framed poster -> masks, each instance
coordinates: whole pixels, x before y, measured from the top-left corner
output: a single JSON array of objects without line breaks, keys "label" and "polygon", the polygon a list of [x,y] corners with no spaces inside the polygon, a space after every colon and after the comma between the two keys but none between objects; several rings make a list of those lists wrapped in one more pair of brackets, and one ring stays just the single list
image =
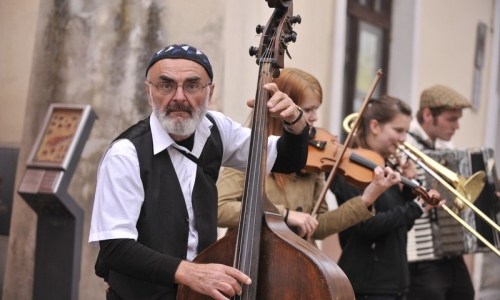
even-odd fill
[{"label": "framed poster", "polygon": [[44,121],[43,125],[34,145],[27,162],[27,167],[52,168],[66,170],[73,153],[91,113],[91,109],[89,105],[57,104],[51,104]]}]

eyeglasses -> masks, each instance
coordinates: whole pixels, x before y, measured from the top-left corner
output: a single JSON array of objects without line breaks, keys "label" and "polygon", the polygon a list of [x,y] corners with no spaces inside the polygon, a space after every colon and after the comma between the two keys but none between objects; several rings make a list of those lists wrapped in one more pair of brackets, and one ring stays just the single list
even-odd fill
[{"label": "eyeglasses", "polygon": [[148,81],[151,85],[155,86],[160,94],[166,95],[170,95],[176,93],[178,86],[182,86],[182,88],[185,94],[190,95],[196,95],[200,94],[205,87],[211,84],[210,82],[205,85],[203,85],[200,83],[187,81],[180,85],[177,84],[173,82],[160,82],[159,84],[155,85],[150,81]]}]

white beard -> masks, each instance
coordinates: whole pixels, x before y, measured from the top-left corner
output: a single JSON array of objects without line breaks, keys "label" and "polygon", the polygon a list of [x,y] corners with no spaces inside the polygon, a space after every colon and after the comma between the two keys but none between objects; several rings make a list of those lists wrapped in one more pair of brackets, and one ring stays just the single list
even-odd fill
[{"label": "white beard", "polygon": [[[193,112],[193,109],[189,106],[188,106],[182,104],[172,105],[166,108],[166,111],[162,111],[156,108],[155,102],[151,92],[150,94],[153,110],[154,113],[160,123],[162,127],[167,133],[180,136],[188,136],[192,135],[195,131],[197,127],[201,122],[207,112],[210,92],[209,86],[207,86],[207,95],[203,106],[199,107]],[[173,109],[182,109],[188,111],[192,117],[177,122],[174,118],[169,117],[168,113]]]}]

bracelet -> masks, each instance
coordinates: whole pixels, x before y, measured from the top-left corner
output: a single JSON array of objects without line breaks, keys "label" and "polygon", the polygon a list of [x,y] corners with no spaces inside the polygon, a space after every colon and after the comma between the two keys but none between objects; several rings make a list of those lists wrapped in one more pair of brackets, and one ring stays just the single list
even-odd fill
[{"label": "bracelet", "polygon": [[291,123],[286,121],[283,118],[282,121],[283,123],[288,126],[292,126],[298,122],[302,117],[303,115],[303,110],[299,107],[301,106],[296,105],[296,107],[299,112],[299,116],[292,122]]},{"label": "bracelet", "polygon": [[285,225],[287,222],[287,221],[289,213],[289,209],[287,207],[284,219]]}]

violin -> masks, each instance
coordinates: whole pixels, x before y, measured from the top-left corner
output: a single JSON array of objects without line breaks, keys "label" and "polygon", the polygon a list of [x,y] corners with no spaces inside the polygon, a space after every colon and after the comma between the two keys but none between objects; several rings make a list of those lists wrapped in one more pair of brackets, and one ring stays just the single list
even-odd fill
[{"label": "violin", "polygon": [[[385,162],[384,158],[379,154],[372,150],[360,148],[346,148],[344,153],[338,166],[337,174],[343,177],[345,181],[358,188],[363,189],[371,183],[375,177],[373,170],[378,166],[384,168]],[[337,136],[333,135],[324,129],[315,127],[311,132],[308,150],[308,157],[304,171],[311,173],[330,172],[345,147],[338,140]],[[439,198],[431,197],[427,192],[427,190],[416,182],[401,176],[401,183],[411,188],[414,194],[420,196],[428,203],[432,205],[439,205]]]}]

